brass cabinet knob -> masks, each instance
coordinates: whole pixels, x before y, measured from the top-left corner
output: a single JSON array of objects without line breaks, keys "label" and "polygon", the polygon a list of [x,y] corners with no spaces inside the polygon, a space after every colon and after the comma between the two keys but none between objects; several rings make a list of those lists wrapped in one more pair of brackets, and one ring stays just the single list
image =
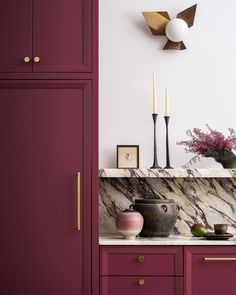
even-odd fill
[{"label": "brass cabinet knob", "polygon": [[40,57],[36,56],[34,58],[34,62],[37,63],[41,62],[40,61]]},{"label": "brass cabinet knob", "polygon": [[24,62],[27,63],[29,63],[31,61],[30,57],[26,56],[24,58]]},{"label": "brass cabinet knob", "polygon": [[144,262],[144,256],[139,256],[138,258],[139,262]]},{"label": "brass cabinet knob", "polygon": [[139,283],[140,286],[143,286],[145,284],[145,280],[143,279],[139,279],[138,283]]}]

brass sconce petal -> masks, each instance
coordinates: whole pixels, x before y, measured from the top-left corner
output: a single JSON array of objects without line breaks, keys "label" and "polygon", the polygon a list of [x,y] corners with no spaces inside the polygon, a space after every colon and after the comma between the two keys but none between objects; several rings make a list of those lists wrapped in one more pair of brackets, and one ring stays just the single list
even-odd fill
[{"label": "brass sconce petal", "polygon": [[168,40],[163,49],[164,50],[185,50],[186,48],[185,44],[181,41],[182,42],[175,42]]},{"label": "brass sconce petal", "polygon": [[183,11],[178,14],[177,13],[177,18],[179,18],[185,21],[188,25],[188,27],[192,27],[194,23],[195,16],[197,7],[197,3],[196,5],[190,7]]},{"label": "brass sconce petal", "polygon": [[145,20],[149,27],[153,35],[165,35],[165,30],[166,26],[170,19],[168,12],[164,11],[159,11],[157,12],[142,12],[143,16],[144,16]]}]

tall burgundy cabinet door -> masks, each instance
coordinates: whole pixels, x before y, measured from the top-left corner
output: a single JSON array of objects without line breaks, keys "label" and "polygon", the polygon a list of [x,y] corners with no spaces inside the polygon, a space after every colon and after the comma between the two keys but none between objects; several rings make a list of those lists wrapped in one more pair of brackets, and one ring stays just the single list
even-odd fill
[{"label": "tall burgundy cabinet door", "polygon": [[193,246],[185,248],[185,295],[221,295],[225,294],[230,295],[236,295],[235,286],[236,264],[236,250],[235,246],[207,246],[197,247]]},{"label": "tall burgundy cabinet door", "polygon": [[0,222],[1,226],[0,245],[0,295],[86,295],[90,293],[90,283],[91,247],[90,236],[91,216],[90,212],[91,204],[91,137],[91,106],[90,83],[85,81],[46,81],[12,82],[0,82],[0,134],[1,138],[0,153],[1,172],[0,199]]},{"label": "tall burgundy cabinet door", "polygon": [[24,57],[28,57],[31,58],[32,52],[32,0],[2,0],[0,8],[0,40],[1,44],[0,49],[0,72],[32,72],[32,62],[27,62],[29,63],[24,62]]},{"label": "tall burgundy cabinet door", "polygon": [[40,62],[34,62],[33,71],[36,72],[72,72],[91,72],[91,66],[91,0],[33,0],[33,51],[35,56],[40,58]]}]

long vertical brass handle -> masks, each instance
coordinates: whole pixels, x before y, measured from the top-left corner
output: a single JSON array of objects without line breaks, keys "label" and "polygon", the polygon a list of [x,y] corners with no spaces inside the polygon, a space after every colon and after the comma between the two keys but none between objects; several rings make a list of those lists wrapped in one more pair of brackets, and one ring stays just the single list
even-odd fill
[{"label": "long vertical brass handle", "polygon": [[77,175],[77,230],[80,230],[81,229],[80,212],[81,208],[80,207],[80,200],[81,202],[80,198],[81,198],[80,194],[81,189],[80,176],[80,172],[78,172]]}]

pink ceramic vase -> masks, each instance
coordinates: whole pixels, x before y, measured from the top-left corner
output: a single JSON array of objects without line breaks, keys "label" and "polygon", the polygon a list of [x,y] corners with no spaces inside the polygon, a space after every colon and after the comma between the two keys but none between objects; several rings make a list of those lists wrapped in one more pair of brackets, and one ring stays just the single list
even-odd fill
[{"label": "pink ceramic vase", "polygon": [[119,214],[116,219],[116,225],[118,232],[119,232],[123,235],[125,239],[127,239],[131,240],[136,238],[136,237],[141,231],[143,227],[144,220],[141,214],[138,212],[132,209],[127,209]]}]

